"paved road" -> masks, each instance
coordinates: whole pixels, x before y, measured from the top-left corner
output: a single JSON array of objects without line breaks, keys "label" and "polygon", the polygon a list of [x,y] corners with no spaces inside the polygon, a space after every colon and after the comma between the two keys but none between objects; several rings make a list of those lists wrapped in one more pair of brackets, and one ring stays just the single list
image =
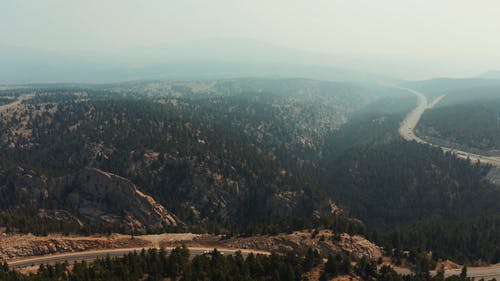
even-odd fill
[{"label": "paved road", "polygon": [[473,161],[479,160],[483,163],[491,164],[495,166],[500,167],[500,157],[495,157],[476,154],[452,148],[440,146],[436,144],[431,143],[422,139],[415,134],[415,129],[422,115],[426,109],[431,108],[441,100],[445,96],[441,96],[435,99],[431,102],[428,101],[424,94],[415,90],[407,88],[401,87],[397,87],[397,88],[405,90],[417,96],[417,105],[414,110],[412,110],[400,124],[399,133],[405,140],[411,141],[413,140],[420,143],[423,143],[438,147],[439,147],[445,152],[452,152],[458,157],[465,159],[469,158]]},{"label": "paved road", "polygon": [[[467,267],[467,277],[473,277],[477,280],[483,278],[486,280],[490,280],[494,278],[500,281],[500,264],[497,264],[486,267]],[[445,278],[453,275],[460,275],[461,271],[461,267],[460,269],[453,269],[445,270]],[[407,275],[413,274],[413,272],[406,268],[400,268],[396,267],[394,270],[400,274]],[[430,271],[431,275],[434,276],[436,273],[436,271]]]},{"label": "paved road", "polygon": [[[422,115],[426,109],[431,108],[437,104],[444,96],[440,96],[431,102],[428,101],[424,94],[409,88],[397,87],[407,91],[417,96],[417,106],[406,117],[401,124],[399,129],[399,133],[405,140],[428,144],[433,146],[440,147],[445,152],[449,151],[453,153],[458,157],[465,158],[463,159],[469,158],[474,161],[479,160],[484,163],[488,163],[500,167],[500,157],[492,157],[475,154],[451,148],[439,146],[435,144],[427,142],[416,135],[414,131]],[[494,278],[500,281],[500,264],[488,267],[475,267],[468,268],[468,277],[475,277],[478,279],[483,278],[487,280]],[[451,270],[445,271],[445,276],[459,275],[462,269],[457,269],[455,270]],[[401,274],[411,274],[410,270],[401,268],[397,268],[396,271]],[[435,275],[435,271],[430,273]]]},{"label": "paved road", "polygon": [[[144,248],[126,248],[122,249],[111,249],[92,251],[88,251],[72,253],[59,254],[28,258],[25,258],[17,260],[11,260],[7,261],[8,265],[13,268],[21,268],[36,265],[61,263],[65,261],[72,263],[76,261],[92,261],[98,258],[102,258],[108,255],[111,257],[120,257],[126,255],[127,253],[135,251],[140,252]],[[256,250],[240,249],[224,249],[222,248],[217,250],[227,255],[234,254],[238,251],[241,251],[243,256],[245,256],[252,252],[258,254],[269,254],[269,252]],[[192,255],[200,255],[213,250],[213,248],[197,247],[189,247],[190,253]],[[174,248],[165,248],[169,251]]]}]

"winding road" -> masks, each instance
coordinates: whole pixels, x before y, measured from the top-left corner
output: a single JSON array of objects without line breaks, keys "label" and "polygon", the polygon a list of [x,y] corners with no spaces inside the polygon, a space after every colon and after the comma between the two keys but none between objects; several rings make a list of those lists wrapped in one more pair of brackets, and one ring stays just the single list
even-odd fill
[{"label": "winding road", "polygon": [[[436,147],[440,147],[445,152],[449,151],[462,158],[468,158],[474,161],[479,160],[484,163],[488,163],[500,167],[500,157],[493,157],[475,154],[451,148],[440,146],[429,142],[422,139],[415,134],[415,129],[423,113],[429,108],[431,108],[441,100],[444,96],[439,97],[430,102],[422,93],[412,89],[396,86],[394,87],[407,91],[417,96],[417,105],[406,117],[400,124],[399,133],[405,140],[428,144]],[[49,255],[11,260],[7,260],[8,265],[13,268],[21,268],[44,264],[52,264],[64,262],[66,261],[70,263],[77,261],[90,261],[108,256],[113,257],[120,257],[134,251],[140,252],[144,248],[122,248],[120,249],[109,249]],[[468,268],[468,277],[482,278],[489,279],[493,278],[500,279],[500,264],[487,267],[472,267]],[[258,254],[269,254],[269,252],[245,249],[218,249],[225,254],[234,254],[239,251],[245,256],[252,252]],[[23,95],[13,102],[5,105],[0,106],[0,112],[4,112],[19,105],[22,101],[31,97],[30,95]],[[189,247],[190,255],[201,255],[213,250],[213,248],[203,247]],[[403,274],[412,274],[410,270],[402,268],[395,268],[398,273]],[[459,269],[445,271],[446,276],[460,273]],[[173,248],[166,248],[170,252]],[[430,273],[435,275],[435,272]]]},{"label": "winding road", "polygon": [[[430,102],[424,94],[412,89],[401,87],[396,87],[409,92],[417,96],[417,105],[406,117],[400,124],[399,133],[401,137],[408,141],[414,141],[441,148],[445,152],[449,152],[453,153],[458,157],[466,159],[468,158],[474,161],[478,160],[483,163],[491,164],[500,168],[500,157],[493,157],[476,154],[447,147],[437,145],[424,140],[415,134],[415,129],[422,115],[426,110],[435,106],[444,96],[440,96]],[[472,267],[468,268],[468,277],[483,278],[487,280],[494,278],[500,279],[500,264],[487,267]],[[451,275],[459,275],[461,270],[460,269],[446,270],[444,275],[447,277]],[[396,268],[396,271],[400,274],[411,274],[411,271],[407,269]],[[430,273],[435,275],[435,271]]]},{"label": "winding road", "polygon": [[424,140],[415,134],[415,129],[422,115],[426,110],[435,106],[444,96],[440,96],[430,102],[424,94],[415,90],[403,87],[395,86],[395,87],[409,92],[417,96],[417,105],[406,117],[400,124],[399,133],[406,141],[415,141],[419,143],[424,143],[432,146],[439,147],[445,152],[450,152],[461,158],[466,159],[468,158],[473,161],[479,160],[482,163],[487,163],[495,166],[500,167],[500,157],[495,157],[476,154],[452,148],[441,146]]},{"label": "winding road", "polygon": [[[47,255],[36,257],[25,258],[13,260],[7,260],[9,267],[16,268],[21,268],[44,264],[52,264],[61,263],[66,261],[70,264],[77,261],[92,261],[98,258],[103,258],[109,255],[111,257],[121,257],[133,251],[141,252],[143,248],[122,248],[120,249],[109,249],[90,251],[77,252],[61,254]],[[239,251],[240,251],[245,258],[249,253],[269,255],[269,252],[257,250],[243,249],[232,249],[218,248],[218,251],[224,254],[232,255]],[[195,256],[205,254],[213,250],[215,248],[203,247],[188,247],[190,254]],[[174,248],[173,247],[165,248],[168,253]]]},{"label": "winding road", "polygon": [[[62,263],[66,261],[69,263],[85,261],[90,262],[98,258],[103,258],[109,255],[111,257],[121,257],[131,252],[135,251],[140,252],[144,248],[124,248],[120,249],[109,249],[92,251],[88,251],[72,253],[58,254],[12,260],[7,261],[10,268],[23,268],[45,264],[51,264]],[[500,279],[500,264],[496,264],[488,267],[468,267],[468,277],[481,278],[488,280],[493,278]],[[220,248],[217,250],[227,255],[231,255],[240,251],[245,258],[249,253],[269,255],[269,252],[257,250],[243,249],[228,249]],[[213,248],[205,247],[189,247],[190,254],[194,256],[205,254],[213,250]],[[410,269],[395,267],[394,269],[400,274],[407,275],[414,274]],[[450,269],[445,271],[445,276],[459,275],[462,269]],[[171,251],[174,247],[164,248],[167,252]],[[435,275],[437,271],[430,271],[431,275]]]},{"label": "winding road", "polygon": [[[494,265],[483,267],[467,267],[467,277],[474,278],[477,280],[483,278],[486,280],[490,280],[494,278],[498,280],[500,279],[500,264],[494,264]],[[460,275],[461,271],[461,268],[457,269],[447,269],[444,274],[446,278],[453,275]],[[414,274],[410,269],[405,268],[395,267],[395,271],[399,274],[405,275],[409,275]],[[430,271],[431,276],[435,276],[437,272],[434,270]]]}]

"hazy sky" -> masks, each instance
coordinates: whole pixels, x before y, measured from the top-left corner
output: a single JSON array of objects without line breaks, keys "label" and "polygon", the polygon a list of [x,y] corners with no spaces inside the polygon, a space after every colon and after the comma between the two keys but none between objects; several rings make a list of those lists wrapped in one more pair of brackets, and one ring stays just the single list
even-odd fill
[{"label": "hazy sky", "polygon": [[155,0],[132,1],[128,0],[0,0],[0,45],[82,53],[113,53],[119,50],[148,48],[212,38],[245,38],[284,47],[312,52],[406,58],[432,62],[435,58],[447,62],[446,68],[439,64],[441,73],[434,73],[429,68],[429,75],[468,75],[500,67],[500,0],[342,0],[308,1],[254,0],[250,1],[222,0],[179,1]]}]

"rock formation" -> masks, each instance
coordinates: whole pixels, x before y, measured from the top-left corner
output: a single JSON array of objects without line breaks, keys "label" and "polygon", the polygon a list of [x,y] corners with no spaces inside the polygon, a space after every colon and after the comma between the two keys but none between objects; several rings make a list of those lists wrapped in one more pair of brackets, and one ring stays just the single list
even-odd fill
[{"label": "rock formation", "polygon": [[331,230],[322,230],[316,233],[305,231],[297,231],[290,234],[268,235],[239,238],[233,238],[224,243],[225,246],[230,247],[253,249],[281,252],[297,251],[305,253],[310,248],[315,249],[324,257],[338,253],[350,254],[354,260],[358,260],[364,256],[372,259],[376,259],[382,256],[381,248],[359,235],[351,235],[344,233],[336,236]]},{"label": "rock formation", "polygon": [[48,218],[56,220],[72,220],[81,225],[85,222],[91,222],[113,226],[117,229],[130,230],[139,233],[144,232],[148,229],[159,229],[168,226],[176,226],[181,222],[162,205],[158,203],[150,196],[144,193],[128,179],[94,168],[86,168],[74,174],[56,178],[48,178],[33,171],[19,167],[9,171],[9,181],[0,182],[0,191],[10,194],[18,206],[42,206],[44,202],[50,202],[54,209],[41,208],[39,214],[40,218]]}]

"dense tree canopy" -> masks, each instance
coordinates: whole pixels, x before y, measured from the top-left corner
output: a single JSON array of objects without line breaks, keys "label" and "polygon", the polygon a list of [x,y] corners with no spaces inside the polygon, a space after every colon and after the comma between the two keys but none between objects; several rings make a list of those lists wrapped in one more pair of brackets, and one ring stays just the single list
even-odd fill
[{"label": "dense tree canopy", "polygon": [[[44,234],[52,231],[93,233],[124,230],[97,224],[86,224],[83,228],[68,220],[38,219],[39,209],[61,209],[72,212],[71,207],[47,198],[32,203],[23,197],[23,179],[15,178],[18,166],[34,170],[40,176],[55,180],[60,176],[75,173],[86,167],[94,167],[126,177],[187,223],[186,228],[169,230],[207,231],[232,235],[282,232],[305,228],[320,227],[366,235],[389,249],[423,251],[436,250],[436,257],[450,257],[462,261],[482,259],[488,262],[498,261],[498,219],[500,195],[499,188],[484,180],[491,167],[468,162],[425,145],[403,142],[396,133],[400,122],[415,103],[415,99],[396,95],[380,98],[367,106],[367,101],[376,99],[361,88],[342,84],[311,81],[259,82],[242,80],[190,85],[186,83],[161,84],[145,83],[106,86],[38,88],[0,92],[0,96],[18,96],[28,91],[35,95],[23,103],[22,109],[4,114],[0,121],[0,224],[14,230]],[[475,110],[466,130],[480,130],[479,119],[489,119],[495,111],[492,104],[488,110]],[[342,215],[332,215],[331,205],[333,201],[342,207]],[[444,127],[451,121],[439,117]],[[488,139],[496,141],[493,129]],[[473,236],[485,238],[475,242]],[[415,229],[423,235],[414,236]]]}]

